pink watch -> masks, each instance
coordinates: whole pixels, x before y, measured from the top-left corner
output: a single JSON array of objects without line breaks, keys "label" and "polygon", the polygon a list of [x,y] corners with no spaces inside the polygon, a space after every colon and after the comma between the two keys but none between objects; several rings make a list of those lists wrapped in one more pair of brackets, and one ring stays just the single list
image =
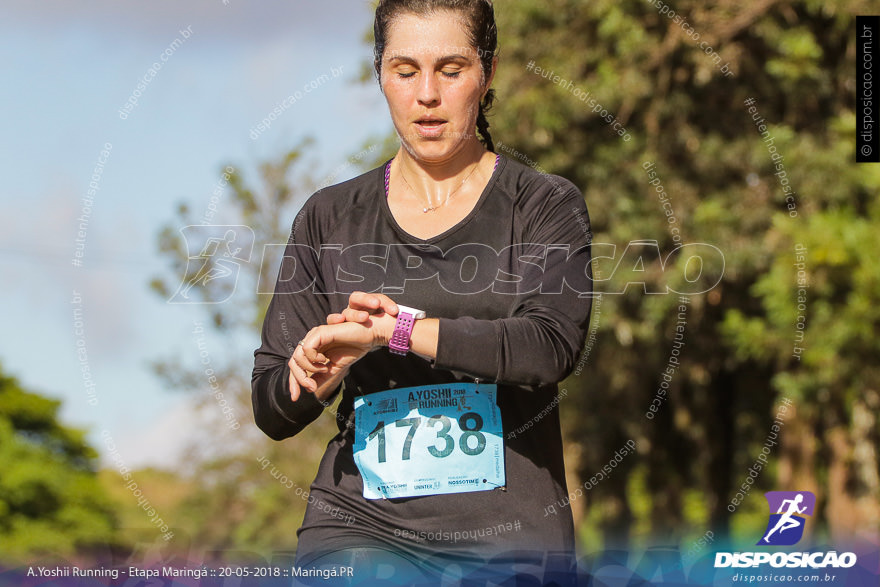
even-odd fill
[{"label": "pink watch", "polygon": [[400,355],[406,355],[410,349],[410,341],[415,322],[416,320],[426,318],[426,312],[398,304],[398,312],[394,331],[388,345],[390,352]]}]

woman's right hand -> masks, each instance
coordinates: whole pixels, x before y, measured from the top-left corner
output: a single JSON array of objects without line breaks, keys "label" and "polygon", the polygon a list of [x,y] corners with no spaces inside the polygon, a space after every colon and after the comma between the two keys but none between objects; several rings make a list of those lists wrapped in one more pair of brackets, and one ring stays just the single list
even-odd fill
[{"label": "woman's right hand", "polygon": [[383,312],[369,316],[364,322],[345,322],[314,327],[299,343],[288,363],[290,370],[290,391],[292,400],[296,402],[303,390],[315,394],[320,401],[327,401],[351,366],[370,351],[378,347],[387,345],[394,328],[395,318]]}]

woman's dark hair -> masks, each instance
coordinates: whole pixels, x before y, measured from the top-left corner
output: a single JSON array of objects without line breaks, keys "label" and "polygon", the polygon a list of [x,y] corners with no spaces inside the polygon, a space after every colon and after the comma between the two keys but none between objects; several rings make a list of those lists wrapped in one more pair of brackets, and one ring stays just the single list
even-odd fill
[{"label": "woman's dark hair", "polygon": [[[484,80],[489,78],[497,48],[497,29],[491,0],[380,0],[376,9],[374,25],[374,65],[377,77],[381,76],[382,59],[386,45],[389,26],[399,14],[407,12],[420,16],[424,16],[442,10],[456,11],[461,14],[468,25],[468,33],[471,45],[478,53],[481,63]],[[495,91],[490,89],[480,103],[477,121],[477,129],[481,141],[489,151],[494,151],[494,146],[489,130],[487,115],[493,104],[495,97]]]}]

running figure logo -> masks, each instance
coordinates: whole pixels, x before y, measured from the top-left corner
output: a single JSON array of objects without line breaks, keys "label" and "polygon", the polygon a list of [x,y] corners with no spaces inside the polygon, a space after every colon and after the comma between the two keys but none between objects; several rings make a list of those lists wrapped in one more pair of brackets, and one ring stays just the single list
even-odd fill
[{"label": "running figure logo", "polygon": [[771,511],[766,531],[763,537],[757,544],[762,545],[784,546],[793,545],[800,541],[803,535],[807,516],[812,516],[815,508],[815,496],[812,492],[804,491],[796,492],[776,491],[764,493]]},{"label": "running figure logo", "polygon": [[241,265],[249,262],[253,249],[255,236],[252,230],[246,226],[191,225],[181,229],[187,252],[187,265],[181,284],[168,302],[172,304],[220,303],[229,299],[235,291]]}]

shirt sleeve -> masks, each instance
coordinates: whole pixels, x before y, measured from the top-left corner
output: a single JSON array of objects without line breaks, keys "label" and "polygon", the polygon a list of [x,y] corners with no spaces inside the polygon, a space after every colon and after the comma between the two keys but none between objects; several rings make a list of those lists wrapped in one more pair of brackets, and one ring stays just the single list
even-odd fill
[{"label": "shirt sleeve", "polygon": [[314,293],[324,291],[318,260],[318,251],[309,235],[314,231],[313,209],[307,203],[294,224],[282,260],[272,299],[268,307],[262,328],[261,345],[256,351],[252,379],[252,399],[255,421],[258,427],[271,438],[279,440],[296,435],[319,416],[326,406],[311,393],[303,391],[295,403],[290,396],[288,362],[298,343],[312,327],[325,323],[330,306],[327,295]]},{"label": "shirt sleeve", "polygon": [[585,202],[579,190],[567,180],[555,177],[553,193],[528,198],[521,208],[526,236],[525,242],[538,244],[542,247],[544,262],[539,281],[531,292],[520,294],[510,317],[488,320],[465,317],[440,319],[437,357],[434,363],[435,368],[452,370],[510,385],[537,385],[558,383],[572,371],[586,337],[591,307],[592,280],[590,264],[590,224]]}]

